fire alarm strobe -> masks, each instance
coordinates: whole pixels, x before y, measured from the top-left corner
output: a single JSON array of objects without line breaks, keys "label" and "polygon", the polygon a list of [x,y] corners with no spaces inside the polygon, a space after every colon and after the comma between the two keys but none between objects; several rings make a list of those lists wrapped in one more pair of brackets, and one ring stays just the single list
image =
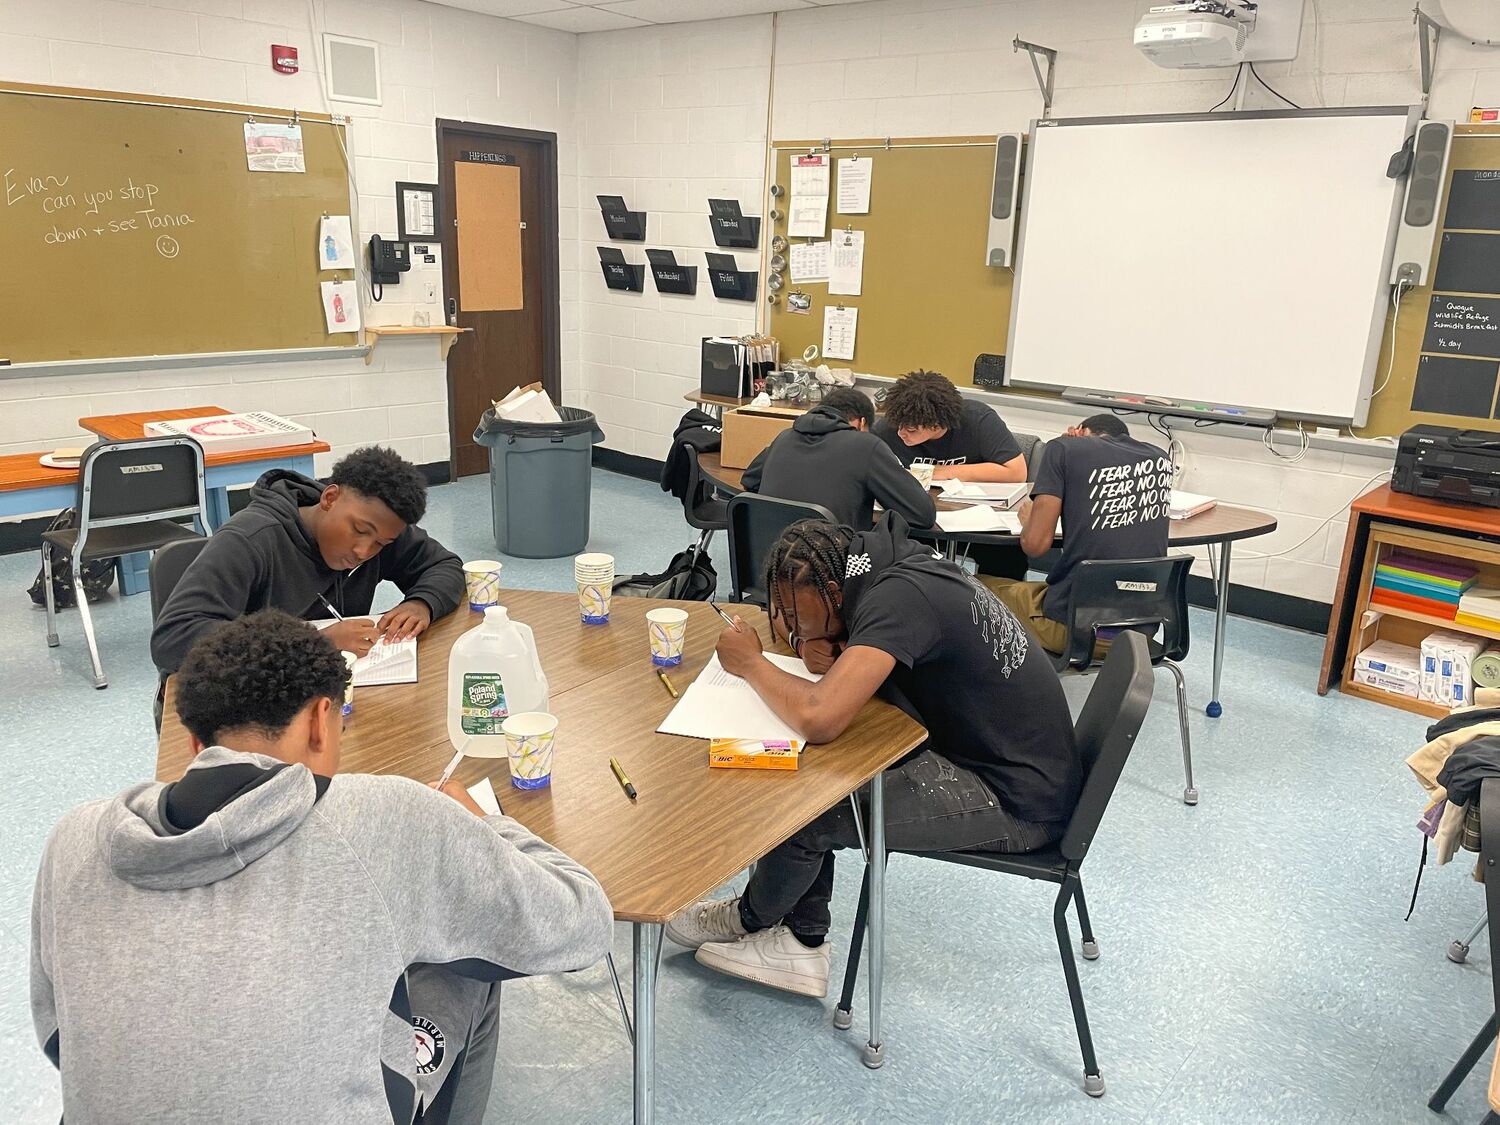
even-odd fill
[{"label": "fire alarm strobe", "polygon": [[292,46],[278,45],[271,45],[271,63],[274,70],[280,73],[289,74],[297,73],[299,68],[298,57],[298,49]]}]

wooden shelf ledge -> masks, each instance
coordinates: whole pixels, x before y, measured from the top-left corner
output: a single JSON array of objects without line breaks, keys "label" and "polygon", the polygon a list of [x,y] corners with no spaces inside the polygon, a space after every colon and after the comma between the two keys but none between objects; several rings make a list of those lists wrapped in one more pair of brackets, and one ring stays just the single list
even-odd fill
[{"label": "wooden shelf ledge", "polygon": [[440,359],[445,359],[453,343],[459,334],[472,332],[473,329],[445,325],[425,326],[367,326],[363,329],[369,340],[369,347],[365,356],[365,365],[370,365],[377,344],[382,336],[431,336],[439,339]]}]

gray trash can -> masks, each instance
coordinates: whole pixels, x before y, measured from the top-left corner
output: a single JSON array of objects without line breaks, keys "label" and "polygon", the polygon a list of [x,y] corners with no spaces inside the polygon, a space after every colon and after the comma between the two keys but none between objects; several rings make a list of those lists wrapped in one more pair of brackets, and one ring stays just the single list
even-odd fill
[{"label": "gray trash can", "polygon": [[579,553],[587,546],[590,524],[592,445],[605,438],[592,412],[572,407],[560,407],[560,422],[548,423],[512,421],[496,417],[492,409],[484,413],[473,439],[489,449],[494,537],[501,553],[524,558],[555,558]]}]

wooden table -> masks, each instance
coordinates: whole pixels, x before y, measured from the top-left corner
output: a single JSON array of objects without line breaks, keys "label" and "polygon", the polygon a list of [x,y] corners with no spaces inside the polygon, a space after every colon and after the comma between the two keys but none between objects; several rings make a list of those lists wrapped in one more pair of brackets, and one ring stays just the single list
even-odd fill
[{"label": "wooden table", "polygon": [[725,409],[735,409],[749,404],[753,399],[749,397],[734,397],[705,394],[701,391],[692,391],[683,396],[685,401],[705,408],[707,412],[716,418],[722,418],[722,414]]},{"label": "wooden table", "polygon": [[[206,516],[210,529],[215,530],[230,518],[228,491],[231,486],[254,483],[264,472],[279,468],[314,475],[314,454],[331,451],[327,442],[316,441],[310,444],[277,446],[227,452],[205,452]],[[146,437],[144,426],[149,422],[191,418],[232,413],[219,406],[197,406],[185,408],[79,418],[79,425],[106,440],[131,440]],[[147,589],[149,554],[141,553],[120,558],[121,591],[130,595]],[[71,496],[62,506],[73,503]]]},{"label": "wooden table", "polygon": [[[1220,699],[1232,542],[1270,533],[1277,527],[1277,520],[1267,513],[1220,503],[1208,511],[1184,520],[1170,520],[1169,547],[1216,546],[1220,547],[1215,576],[1215,628],[1213,650],[1212,694],[1204,712],[1214,719],[1223,713]],[[999,532],[947,532],[937,527],[912,532],[918,537],[948,544],[951,558],[956,544],[1017,545],[1020,536]],[[698,462],[703,475],[726,492],[741,492],[742,471],[722,467],[718,451],[699,453]],[[939,499],[935,503],[939,511],[959,510],[968,506]]]},{"label": "wooden table", "polygon": [[[654,733],[673,705],[648,658],[645,612],[662,605],[679,605],[689,611],[687,656],[670,677],[683,691],[710,658],[722,623],[707,603],[615,598],[608,626],[582,625],[574,595],[507,590],[502,597],[513,618],[532,626],[550,687],[550,708],[560,721],[552,786],[527,792],[510,787],[506,763],[470,758],[454,776],[467,785],[490,775],[506,813],[592,870],[608,894],[617,918],[633,923],[635,1122],[653,1120],[655,983],[663,922],[723,884],[827,809],[839,803],[921,743],[926,731],[894,707],[872,700],[839,740],[807,750],[797,772],[708,769],[706,742]],[[481,619],[463,608],[432,627],[419,641],[419,683],[356,690],[354,712],[344,736],[341,768],[346,772],[395,773],[428,782],[437,778],[452,753],[446,735],[446,664],[453,641]],[[880,1047],[880,992],[883,970],[884,819],[881,786],[871,786],[870,1044]],[[169,681],[157,766],[158,780],[177,779],[191,760],[188,739],[174,711],[174,682]],[[616,755],[640,793],[636,802],[627,800],[607,765]],[[738,611],[768,638],[766,616],[751,606]]]},{"label": "wooden table", "polygon": [[[1350,639],[1356,631],[1353,623],[1359,614],[1358,600],[1361,575],[1365,567],[1372,523],[1376,522],[1442,533],[1449,533],[1495,544],[1500,541],[1500,509],[1451,501],[1434,500],[1393,491],[1387,482],[1365,493],[1352,503],[1330,622],[1317,684],[1318,694],[1324,694],[1339,680],[1347,660]],[[1433,629],[1444,626],[1434,622]]]}]

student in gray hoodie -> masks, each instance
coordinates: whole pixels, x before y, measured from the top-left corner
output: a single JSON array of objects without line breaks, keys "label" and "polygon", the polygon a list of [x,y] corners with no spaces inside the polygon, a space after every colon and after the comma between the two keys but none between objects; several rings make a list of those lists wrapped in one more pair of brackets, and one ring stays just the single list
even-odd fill
[{"label": "student in gray hoodie", "polygon": [[880,438],[870,431],[876,415],[868,396],[853,387],[832,390],[818,405],[801,416],[752,461],[741,477],[744,490],[774,497],[822,505],[830,511],[837,522],[863,532],[872,529],[874,505],[877,501],[886,510],[899,512],[911,527],[925,528],[933,525],[937,511],[932,497]]},{"label": "student in gray hoodie", "polygon": [[141,783],[67,813],[48,839],[32,903],[31,1004],[38,1039],[60,1071],[67,1125],[128,1122],[177,1123],[481,1122],[493,1074],[500,980],[577,969],[596,963],[610,948],[612,909],[591,873],[504,816],[484,817],[459,785],[439,792],[405,777],[337,774],[345,665],[329,639],[283,613],[266,611],[217,627],[196,643],[178,677],[177,707],[198,757],[176,783]]}]

